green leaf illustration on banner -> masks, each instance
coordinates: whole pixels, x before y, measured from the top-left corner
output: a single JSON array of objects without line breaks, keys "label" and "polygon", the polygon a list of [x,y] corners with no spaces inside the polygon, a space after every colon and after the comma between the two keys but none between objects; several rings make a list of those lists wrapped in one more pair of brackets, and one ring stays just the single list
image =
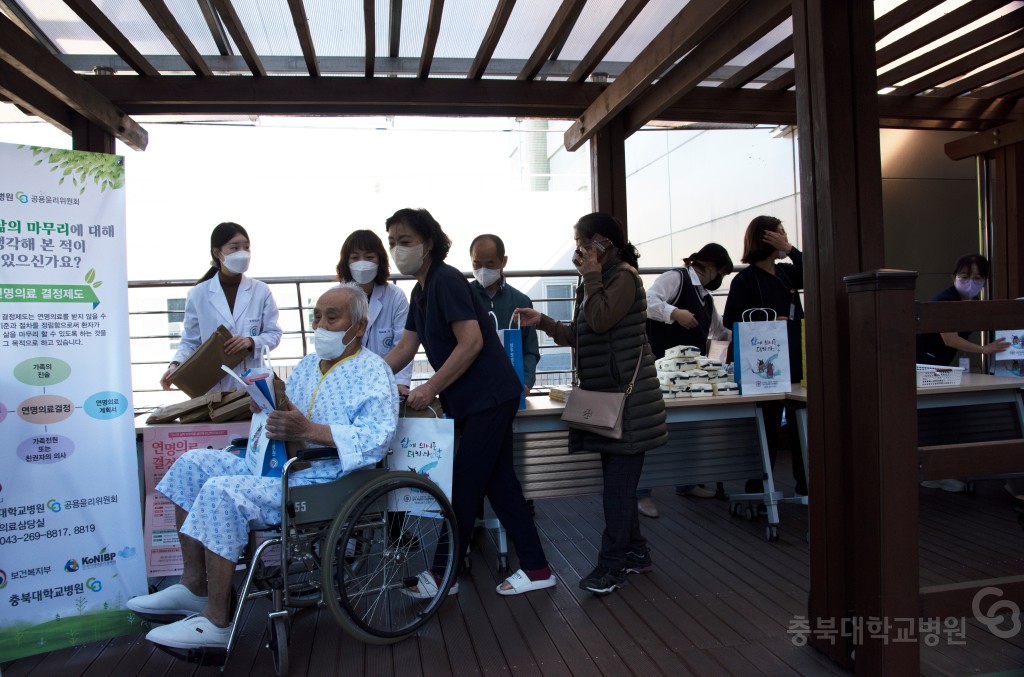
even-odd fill
[{"label": "green leaf illustration on banner", "polygon": [[61,170],[57,184],[62,185],[67,177],[71,176],[74,186],[80,186],[79,195],[83,194],[88,186],[89,179],[100,188],[100,192],[119,189],[124,186],[124,166],[123,157],[115,155],[30,146],[33,156],[41,156],[35,163],[36,167],[44,162],[51,165],[51,173]]},{"label": "green leaf illustration on banner", "polygon": [[23,284],[0,284],[0,304],[25,302],[36,303],[90,303],[94,309],[99,305],[100,301],[93,289],[98,283],[92,286],[86,285]]}]

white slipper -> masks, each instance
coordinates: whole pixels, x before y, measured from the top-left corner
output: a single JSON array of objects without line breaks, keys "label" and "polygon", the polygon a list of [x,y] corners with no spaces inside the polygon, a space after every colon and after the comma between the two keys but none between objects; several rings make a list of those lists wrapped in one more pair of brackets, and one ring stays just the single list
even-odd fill
[{"label": "white slipper", "polygon": [[557,581],[555,574],[553,572],[548,578],[535,581],[531,580],[521,568],[514,574],[507,578],[503,583],[507,583],[513,587],[504,590],[501,583],[496,588],[497,593],[504,596],[516,595],[531,591],[543,589],[555,586]]},{"label": "white slipper", "polygon": [[207,597],[203,597],[193,594],[183,584],[174,584],[163,590],[147,595],[134,597],[128,600],[126,604],[128,609],[142,615],[169,616],[187,616],[198,613],[206,607]]},{"label": "white slipper", "polygon": [[146,635],[146,639],[155,644],[180,649],[209,648],[226,648],[232,626],[221,628],[215,625],[206,617],[196,614],[171,624],[155,627]]},{"label": "white slipper", "polygon": [[[438,587],[433,575],[428,571],[423,571],[418,576],[416,585],[408,587],[402,588],[401,592],[410,597],[417,599],[431,599],[437,596],[439,591]],[[449,596],[457,594],[459,585],[457,581],[449,589],[448,594]]]}]

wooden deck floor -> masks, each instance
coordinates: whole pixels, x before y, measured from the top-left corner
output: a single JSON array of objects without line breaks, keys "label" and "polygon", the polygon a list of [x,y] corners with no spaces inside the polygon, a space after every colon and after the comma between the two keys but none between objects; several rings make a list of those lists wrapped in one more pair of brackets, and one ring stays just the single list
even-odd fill
[{"label": "wooden deck floor", "polygon": [[[631,576],[629,586],[609,596],[596,597],[577,589],[579,578],[589,572],[597,550],[602,520],[599,496],[538,500],[536,521],[560,585],[551,590],[506,599],[494,594],[496,552],[492,537],[483,538],[473,554],[473,570],[461,579],[460,590],[418,636],[391,647],[366,646],[339,632],[327,611],[307,610],[295,615],[290,646],[291,675],[536,675],[847,675],[812,648],[795,646],[789,631],[793,617],[807,615],[808,559],[806,508],[782,505],[781,541],[773,544],[764,540],[764,522],[751,523],[729,516],[726,502],[678,497],[664,489],[654,491],[663,517],[643,522],[657,566],[652,574]],[[1015,574],[1024,570],[1024,535],[998,482],[981,482],[975,497],[921,489],[921,584],[934,584]],[[185,664],[154,648],[137,635],[34,656],[0,666],[3,676],[216,675],[218,669]],[[1004,641],[973,619],[967,622],[966,645],[921,647],[923,675],[1024,674],[1024,632]],[[251,604],[242,637],[224,675],[272,675],[272,659],[264,647],[267,605]],[[788,469],[780,468],[779,477],[788,477]]]}]

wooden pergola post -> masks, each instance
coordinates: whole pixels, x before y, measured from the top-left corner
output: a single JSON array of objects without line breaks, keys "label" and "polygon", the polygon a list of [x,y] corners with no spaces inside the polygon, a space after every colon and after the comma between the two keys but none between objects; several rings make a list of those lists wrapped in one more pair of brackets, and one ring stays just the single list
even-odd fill
[{"label": "wooden pergola post", "polygon": [[72,144],[72,150],[116,154],[116,142],[115,137],[73,110],[71,114]]},{"label": "wooden pergola post", "polygon": [[[854,465],[867,450],[854,448],[853,430],[867,422],[854,419],[848,294],[843,280],[844,276],[884,267],[879,131],[872,4],[854,0],[793,0],[793,17],[805,277],[808,412],[811,567],[810,620],[814,645],[840,664],[851,666],[852,637],[842,635],[833,644],[812,630],[821,622],[842,623],[854,615],[856,554],[854,541],[855,499],[852,483]],[[858,649],[857,667],[868,664]]]},{"label": "wooden pergola post", "polygon": [[625,148],[625,124],[622,116],[616,116],[596,134],[590,143],[591,161],[591,190],[593,210],[611,214],[619,219],[627,228],[628,237],[626,186]]}]

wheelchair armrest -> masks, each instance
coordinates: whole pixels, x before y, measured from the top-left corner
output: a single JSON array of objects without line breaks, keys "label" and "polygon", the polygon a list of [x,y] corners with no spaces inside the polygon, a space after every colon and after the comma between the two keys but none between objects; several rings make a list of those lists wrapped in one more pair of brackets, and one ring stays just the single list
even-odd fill
[{"label": "wheelchair armrest", "polygon": [[317,448],[303,449],[296,454],[295,458],[299,461],[312,461],[333,459],[338,457],[338,452],[337,448],[331,447],[319,447]]}]

